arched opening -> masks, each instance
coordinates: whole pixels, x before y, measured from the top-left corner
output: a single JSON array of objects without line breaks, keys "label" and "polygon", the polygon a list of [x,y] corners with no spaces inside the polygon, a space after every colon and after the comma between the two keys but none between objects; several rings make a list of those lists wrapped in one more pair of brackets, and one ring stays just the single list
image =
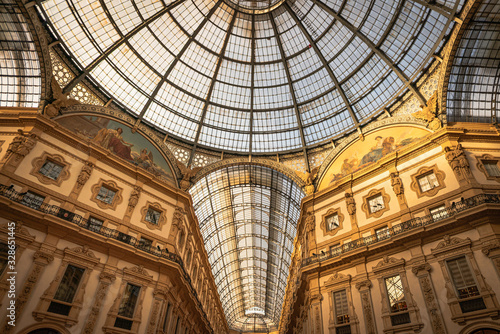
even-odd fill
[{"label": "arched opening", "polygon": [[42,329],[37,329],[29,332],[28,334],[63,334],[58,331],[50,328],[40,328]]},{"label": "arched opening", "polygon": [[481,329],[477,329],[470,333],[471,334],[500,334],[500,331],[495,329],[487,328],[483,328]]}]

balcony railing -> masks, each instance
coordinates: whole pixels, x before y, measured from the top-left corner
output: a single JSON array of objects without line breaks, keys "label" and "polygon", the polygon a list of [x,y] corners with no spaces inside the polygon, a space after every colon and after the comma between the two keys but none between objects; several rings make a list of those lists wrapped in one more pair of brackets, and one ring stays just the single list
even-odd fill
[{"label": "balcony railing", "polygon": [[6,197],[10,200],[31,208],[37,211],[57,217],[67,221],[91,232],[112,239],[122,242],[142,251],[150,254],[179,264],[182,270],[184,279],[189,283],[189,288],[196,299],[198,306],[207,322],[210,323],[204,311],[195,289],[193,288],[190,276],[186,271],[181,257],[175,253],[171,253],[166,250],[160,250],[154,247],[144,247],[135,237],[119,231],[102,226],[96,227],[93,222],[80,215],[74,213],[55,205],[50,205],[42,201],[31,198],[27,201],[25,198],[26,193],[19,193],[12,188],[4,185],[0,185],[0,196]]},{"label": "balcony railing", "polygon": [[496,194],[480,194],[469,198],[464,199],[441,210],[439,215],[431,214],[406,221],[387,229],[383,234],[369,236],[354,240],[350,242],[346,243],[327,252],[323,252],[302,260],[302,266],[320,262],[337,257],[355,250],[364,247],[389,239],[416,229],[456,215],[461,212],[485,203],[496,203],[500,204],[500,196]]}]

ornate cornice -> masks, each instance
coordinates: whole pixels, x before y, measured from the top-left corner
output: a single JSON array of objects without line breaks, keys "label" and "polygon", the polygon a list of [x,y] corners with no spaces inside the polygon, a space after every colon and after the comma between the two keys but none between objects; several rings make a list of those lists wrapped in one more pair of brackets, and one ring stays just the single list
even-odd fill
[{"label": "ornate cornice", "polygon": [[449,251],[458,248],[470,246],[472,242],[470,238],[460,239],[462,238],[456,237],[451,237],[448,235],[444,235],[443,237],[443,241],[439,242],[436,248],[431,249],[431,253],[434,255],[438,255]]}]

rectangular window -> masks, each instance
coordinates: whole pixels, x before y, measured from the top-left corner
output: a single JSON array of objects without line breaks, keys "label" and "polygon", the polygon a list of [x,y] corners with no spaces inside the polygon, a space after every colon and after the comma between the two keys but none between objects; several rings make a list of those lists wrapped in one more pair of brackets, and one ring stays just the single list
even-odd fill
[{"label": "rectangular window", "polygon": [[8,262],[8,252],[9,250],[8,245],[4,243],[0,243],[0,277],[7,266]]},{"label": "rectangular window", "polygon": [[56,300],[62,301],[68,303],[72,303],[74,296],[76,293],[80,281],[83,276],[85,269],[80,268],[72,265],[68,265],[65,272],[54,298]]},{"label": "rectangular window", "polygon": [[368,204],[370,213],[374,213],[379,211],[385,208],[385,206],[383,198],[381,194],[378,194],[374,196],[367,199]]},{"label": "rectangular window", "polygon": [[338,214],[333,214],[326,217],[326,221],[327,231],[331,231],[339,227],[339,219]]},{"label": "rectangular window", "polygon": [[488,176],[495,177],[500,177],[500,170],[498,166],[498,161],[494,160],[483,160],[482,162],[488,175]]},{"label": "rectangular window", "polygon": [[53,180],[57,180],[64,167],[52,161],[48,160],[46,160],[41,168],[40,167],[39,173]]},{"label": "rectangular window", "polygon": [[94,217],[90,216],[88,220],[87,225],[88,229],[92,231],[99,232],[101,229],[103,225],[103,221]]},{"label": "rectangular window", "polygon": [[168,301],[163,324],[163,332],[167,332],[169,323],[170,321],[171,305]]},{"label": "rectangular window", "polygon": [[145,220],[153,224],[158,225],[160,218],[161,214],[162,213],[152,208],[148,208],[147,212],[146,213]]},{"label": "rectangular window", "polygon": [[68,265],[57,290],[54,296],[54,300],[50,303],[47,311],[53,313],[54,313],[66,316],[69,315],[72,306],[70,304],[72,303],[78,288],[80,282],[83,276],[85,269],[73,266],[74,265]]},{"label": "rectangular window", "polygon": [[425,192],[439,186],[439,183],[434,172],[431,172],[417,178],[418,182],[421,192]]},{"label": "rectangular window", "polygon": [[448,213],[444,205],[437,207],[429,210],[432,217],[434,221],[436,221],[449,217]]},{"label": "rectangular window", "polygon": [[342,290],[333,293],[334,305],[335,314],[336,320],[336,324],[344,324],[349,323],[349,318],[348,303],[347,299],[346,290]]},{"label": "rectangular window", "polygon": [[27,206],[36,210],[39,209],[43,202],[45,198],[45,197],[29,191],[27,192],[26,192],[22,199],[21,203]]},{"label": "rectangular window", "polygon": [[117,192],[104,186],[101,186],[101,187],[96,197],[96,199],[101,201],[107,204],[112,204],[114,198]]},{"label": "rectangular window", "polygon": [[406,304],[404,291],[400,275],[396,275],[391,277],[385,278],[385,284],[390,305],[391,313],[395,313],[407,310],[407,304]]},{"label": "rectangular window", "polygon": [[476,296],[480,294],[475,281],[472,273],[465,257],[466,256],[461,257],[456,259],[446,261],[451,277],[459,298],[461,299]]},{"label": "rectangular window", "polygon": [[141,287],[128,283],[127,285],[119,307],[118,314],[120,316],[128,318],[133,318],[135,308],[139,295]]},{"label": "rectangular window", "polygon": [[149,250],[151,248],[152,244],[152,240],[145,238],[141,237],[139,241],[139,245],[138,246],[143,249]]},{"label": "rectangular window", "polygon": [[377,240],[382,240],[386,239],[390,237],[390,232],[388,227],[386,226],[375,230],[375,233]]}]

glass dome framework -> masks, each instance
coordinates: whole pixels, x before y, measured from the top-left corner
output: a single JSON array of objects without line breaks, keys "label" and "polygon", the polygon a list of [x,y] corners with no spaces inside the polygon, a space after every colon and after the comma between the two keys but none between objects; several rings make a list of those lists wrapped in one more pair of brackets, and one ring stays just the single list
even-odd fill
[{"label": "glass dome framework", "polygon": [[231,328],[244,332],[276,330],[279,322],[295,235],[300,212],[300,201],[305,195],[299,186],[286,176],[270,168],[256,165],[236,165],[217,170],[199,180],[190,190],[209,260],[228,323]]},{"label": "glass dome framework", "polygon": [[111,97],[139,119],[191,145],[229,152],[264,154],[305,150],[354,130],[370,120],[408,88],[424,104],[425,99],[412,84],[438,48],[442,46],[443,36],[450,30],[454,15],[463,6],[461,0],[439,0],[433,5],[421,0],[353,0],[281,0],[259,1],[233,0],[206,1],[192,0],[161,1],[133,0],[116,1],[48,0],[40,5],[41,11],[65,48],[81,69],[81,73],[66,88],[66,92],[86,77],[94,81]]}]

